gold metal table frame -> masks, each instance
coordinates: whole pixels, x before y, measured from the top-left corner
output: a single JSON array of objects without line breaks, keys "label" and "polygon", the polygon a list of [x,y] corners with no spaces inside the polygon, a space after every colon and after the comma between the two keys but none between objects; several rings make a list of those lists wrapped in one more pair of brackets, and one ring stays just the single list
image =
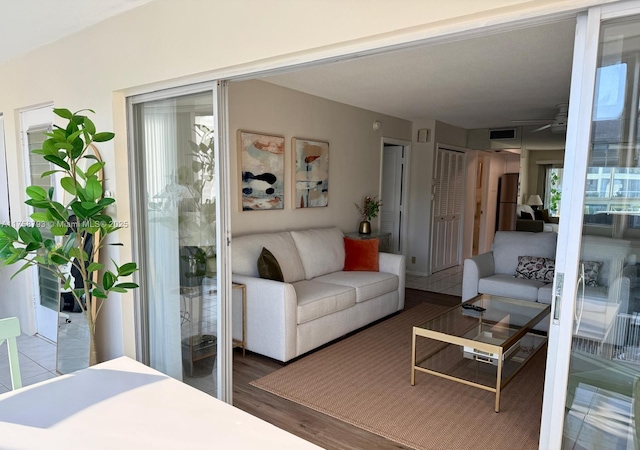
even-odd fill
[{"label": "gold metal table frame", "polygon": [[[411,383],[414,387],[416,371],[423,372],[495,393],[495,412],[499,412],[500,406],[500,392],[526,364],[546,345],[547,335],[534,335],[541,340],[531,353],[519,363],[515,370],[503,379],[503,371],[505,360],[519,344],[521,339],[529,334],[534,326],[550,314],[550,305],[542,305],[539,313],[533,317],[526,324],[519,326],[516,332],[500,344],[490,343],[425,328],[431,322],[448,314],[458,314],[462,315],[464,310],[462,304],[450,310],[444,312],[433,319],[421,325],[413,327],[412,338]],[[437,354],[450,344],[473,349],[479,355],[492,355],[485,357],[477,356],[478,364],[491,363],[497,359],[496,378],[495,387],[489,386],[420,366],[424,362]],[[445,344],[416,361],[417,345],[417,337],[431,339]],[[480,295],[463,303],[466,304],[482,304],[482,300],[487,299],[505,301],[516,304],[521,303],[526,306],[531,303],[537,303],[492,296]],[[479,323],[482,323],[482,312],[478,313]]]}]

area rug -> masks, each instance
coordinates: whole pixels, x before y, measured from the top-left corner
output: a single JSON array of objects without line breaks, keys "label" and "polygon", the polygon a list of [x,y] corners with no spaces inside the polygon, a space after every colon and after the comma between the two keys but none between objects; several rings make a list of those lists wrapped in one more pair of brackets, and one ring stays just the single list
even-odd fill
[{"label": "area rug", "polygon": [[541,414],[545,358],[546,352],[539,352],[502,392],[500,413],[494,413],[495,394],[420,372],[416,373],[416,386],[410,386],[411,337],[412,326],[421,323],[447,310],[447,307],[423,303],[345,339],[311,354],[251,383],[254,386],[326,414],[411,448],[430,450],[479,449],[537,449]]}]

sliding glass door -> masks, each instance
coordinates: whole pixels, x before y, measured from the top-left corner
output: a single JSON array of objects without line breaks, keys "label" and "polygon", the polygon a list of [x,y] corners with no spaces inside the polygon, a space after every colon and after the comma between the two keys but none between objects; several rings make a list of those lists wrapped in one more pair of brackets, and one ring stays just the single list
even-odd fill
[{"label": "sliding glass door", "polygon": [[140,259],[140,303],[143,350],[143,358],[150,366],[215,396],[222,396],[219,387],[230,381],[221,370],[229,365],[221,361],[226,338],[220,331],[226,329],[221,322],[222,300],[228,278],[219,269],[226,250],[226,244],[219,253],[223,221],[219,222],[221,188],[219,162],[218,123],[215,85],[202,85],[134,97],[130,101],[134,153],[131,178],[137,190],[134,202],[138,220],[134,231]]},{"label": "sliding glass door", "polygon": [[640,448],[640,267],[638,259],[640,250],[640,2],[635,1],[594,8],[578,19],[567,136],[567,149],[564,169],[555,283],[540,444],[541,449],[567,449]]}]

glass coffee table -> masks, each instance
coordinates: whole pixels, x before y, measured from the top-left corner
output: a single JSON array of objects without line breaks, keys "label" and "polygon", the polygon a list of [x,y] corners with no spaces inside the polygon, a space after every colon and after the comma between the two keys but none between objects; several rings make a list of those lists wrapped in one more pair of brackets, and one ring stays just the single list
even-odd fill
[{"label": "glass coffee table", "polygon": [[495,411],[499,412],[500,392],[517,373],[547,342],[547,333],[533,332],[533,327],[549,317],[550,305],[490,295],[482,294],[418,326],[413,326],[412,346],[411,385],[415,385],[416,370],[483,389],[496,394]]}]

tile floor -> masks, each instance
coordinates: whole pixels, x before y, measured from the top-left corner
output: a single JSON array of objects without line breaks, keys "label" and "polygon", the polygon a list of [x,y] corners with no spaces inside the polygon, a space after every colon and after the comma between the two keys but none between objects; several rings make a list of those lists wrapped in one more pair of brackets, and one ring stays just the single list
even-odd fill
[{"label": "tile floor", "polygon": [[461,296],[462,292],[462,280],[463,266],[455,266],[436,273],[430,276],[422,276],[406,274],[406,287],[415,289]]},{"label": "tile floor", "polygon": [[[52,343],[46,340],[36,336],[30,336],[23,334],[17,340],[21,376],[23,387],[32,384],[48,379],[56,377],[56,346]],[[8,365],[8,356],[5,342],[0,347],[0,394],[11,390],[11,383]]]}]

